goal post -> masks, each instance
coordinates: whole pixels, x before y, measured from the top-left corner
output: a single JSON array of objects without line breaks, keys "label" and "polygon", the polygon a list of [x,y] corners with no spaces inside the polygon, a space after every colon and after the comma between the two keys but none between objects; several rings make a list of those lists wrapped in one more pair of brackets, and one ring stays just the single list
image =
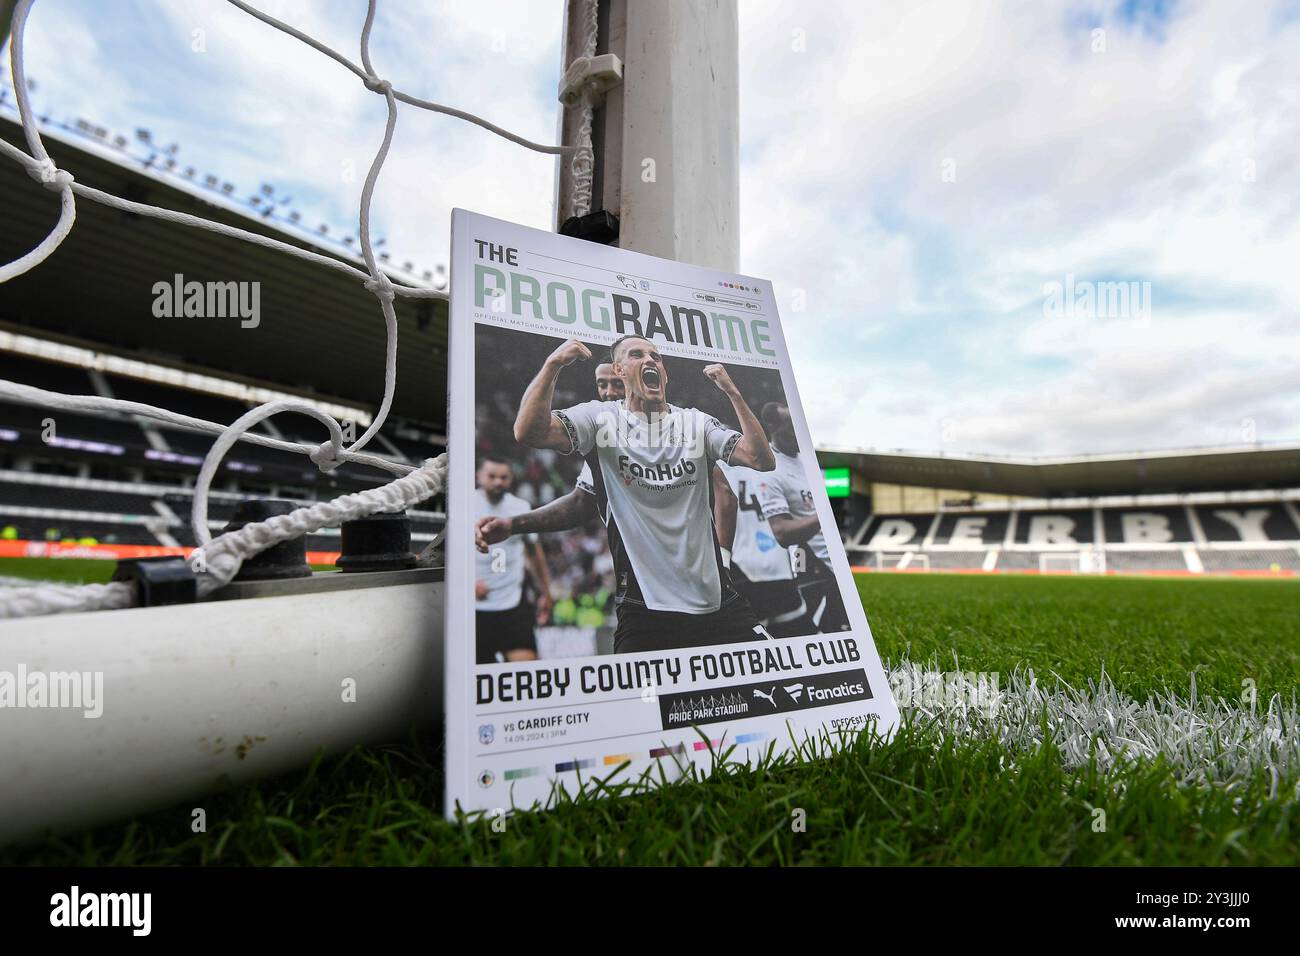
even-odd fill
[{"label": "goal post", "polygon": [[1039,574],[1059,573],[1082,574],[1082,562],[1079,552],[1046,552],[1039,555]]},{"label": "goal post", "polygon": [[12,19],[17,0],[0,0],[0,51],[4,51],[8,38]]},{"label": "goal post", "polygon": [[[739,128],[738,5],[736,0],[659,0],[653,4],[628,0],[566,0],[564,69],[579,77],[570,67],[582,57],[593,58],[591,84],[609,87],[596,97],[590,118],[591,172],[575,175],[574,161],[561,156],[557,173],[556,230],[669,259],[730,272],[739,270]],[[562,143],[582,149],[585,144],[583,109],[566,109],[560,121]],[[616,235],[584,231],[574,220],[585,215],[599,220],[603,212],[613,216]],[[590,178],[589,209],[574,198]],[[593,45],[592,13],[596,27]]]},{"label": "goal post", "polygon": [[875,567],[877,571],[898,571],[909,570],[930,571],[930,555],[915,551],[900,551],[896,552],[878,551],[875,554]]},{"label": "goal post", "polygon": [[1080,550],[1055,552],[1044,552],[1039,554],[1039,573],[1105,574],[1106,570],[1105,551],[1095,548],[1085,548]]},{"label": "goal post", "polygon": [[[249,538],[248,528],[223,534],[197,508],[190,518],[198,543],[211,539],[193,573],[218,584],[199,603],[141,607],[139,579],[101,585],[20,587],[23,602],[40,592],[40,612],[103,607],[87,614],[58,614],[4,622],[0,669],[12,672],[34,660],[70,673],[101,664],[106,686],[128,688],[129,703],[88,722],[72,710],[57,722],[30,712],[27,724],[0,721],[0,764],[24,767],[20,786],[0,788],[0,841],[53,826],[63,829],[103,822],[210,792],[214,779],[247,780],[304,765],[321,751],[400,737],[412,722],[434,718],[442,693],[442,576],[440,567],[252,582],[245,587],[229,580],[243,559],[279,540]],[[576,59],[621,49],[628,76],[597,93],[582,82],[594,106],[587,155],[595,155],[591,208],[619,216],[621,247],[732,272],[739,266],[737,0],[658,0],[568,0],[563,76]],[[101,395],[64,394],[2,381],[29,404],[111,419],[126,413],[235,441],[300,453],[325,472],[350,461],[404,476],[378,488],[343,496],[369,511],[430,497],[443,483],[445,459],[403,463],[363,448],[372,436],[381,451],[382,427],[398,384],[396,298],[447,299],[446,292],[391,276],[370,236],[370,198],[401,114],[415,108],[455,116],[532,151],[557,155],[557,226],[562,225],[572,187],[572,149],[584,119],[568,104],[560,111],[561,145],[533,143],[479,116],[402,91],[371,67],[363,28],[361,64],[267,15],[248,9],[259,20],[351,68],[390,118],[357,209],[362,263],[303,248],[298,236],[274,237],[85,187],[40,147],[38,112],[18,97],[29,149],[0,149],[0,162],[18,161],[33,177],[27,188],[58,192],[64,215],[37,247],[13,262],[0,262],[0,283],[41,266],[75,228],[75,203],[100,205],[249,242],[348,276],[374,296],[388,332],[384,389],[369,429],[356,438],[325,409],[311,411],[329,437],[324,443],[275,439],[259,431],[289,400],[266,401],[230,425]],[[28,3],[0,0],[0,48],[20,42]],[[316,515],[275,526],[297,537],[342,523],[352,512],[325,521],[314,506],[291,512]],[[339,707],[340,673],[371,689],[366,703]],[[194,498],[207,495],[219,456],[200,470],[204,487],[177,486]],[[607,60],[578,66],[607,82],[614,69]],[[593,13],[597,23],[597,50],[587,49]],[[581,51],[576,45],[577,17],[586,16]],[[240,551],[222,552],[220,542],[238,540]],[[15,90],[27,90],[19,69]],[[240,560],[208,562],[211,554]]]}]

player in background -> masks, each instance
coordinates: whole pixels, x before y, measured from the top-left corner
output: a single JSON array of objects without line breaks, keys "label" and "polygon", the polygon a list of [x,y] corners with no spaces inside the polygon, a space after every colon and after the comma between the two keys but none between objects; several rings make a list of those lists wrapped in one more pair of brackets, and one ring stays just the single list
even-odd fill
[{"label": "player in background", "polygon": [[732,587],[720,554],[710,505],[712,464],[719,460],[769,471],[775,459],[762,428],[722,364],[707,365],[702,372],[728,397],[742,429],[738,433],[699,409],[674,406],[667,401],[668,370],[655,344],[640,336],[623,336],[611,346],[611,362],[626,391],[623,402],[594,401],[564,409],[553,409],[555,383],[562,369],[576,361],[592,358],[590,348],[576,339],[567,340],[549,356],[524,393],[515,424],[515,439],[531,447],[581,454],[590,466],[600,515],[606,526],[616,574],[617,625],[614,637],[616,654],[768,638],[744,598]]},{"label": "player in background", "polygon": [[719,462],[714,469],[714,515],[724,563],[730,570],[732,583],[748,601],[761,622],[774,637],[794,636],[798,633],[790,626],[805,616],[806,610],[801,593],[795,585],[789,551],[779,543],[762,511],[761,499],[769,474],[738,466],[730,466]]},{"label": "player in background", "polygon": [[[598,516],[595,492],[590,466],[584,462],[573,491],[537,509],[515,516],[484,516],[477,521],[475,532],[476,548],[485,554],[489,546],[516,534],[531,534],[569,530],[580,527]],[[615,375],[612,363],[605,362],[598,365],[595,370],[596,397],[602,402],[623,400],[625,394],[623,381]]]},{"label": "player in background", "polygon": [[[476,554],[476,627],[476,663],[537,660],[538,656],[534,626],[538,611],[544,619],[552,605],[549,573],[540,544],[534,536],[526,542],[521,539],[505,542],[483,553]],[[528,502],[509,492],[513,476],[509,465],[496,459],[483,458],[476,473],[476,509],[480,517],[503,517],[528,512]],[[539,607],[536,612],[524,594],[525,571],[531,576]]]},{"label": "player in background", "polygon": [[776,466],[761,494],[762,509],[778,542],[785,548],[799,547],[792,557],[796,583],[808,608],[807,618],[797,623],[797,633],[827,632],[844,630],[850,627],[830,560],[829,552],[805,469],[799,456],[800,448],[792,419],[787,405],[770,401],[762,410],[762,419],[772,437]]}]

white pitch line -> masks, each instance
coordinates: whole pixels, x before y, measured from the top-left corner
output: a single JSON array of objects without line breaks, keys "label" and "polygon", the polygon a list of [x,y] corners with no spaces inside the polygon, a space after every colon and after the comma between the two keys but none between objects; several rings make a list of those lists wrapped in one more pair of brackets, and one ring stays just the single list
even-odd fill
[{"label": "white pitch line", "polygon": [[1181,784],[1228,786],[1267,773],[1272,797],[1278,797],[1281,786],[1300,779],[1300,708],[1294,695],[1288,703],[1279,694],[1266,701],[1252,701],[1247,693],[1238,701],[1198,696],[1193,674],[1186,699],[1173,692],[1159,692],[1143,702],[1118,689],[1106,674],[1078,689],[1055,677],[1049,682],[1040,682],[1031,668],[980,679],[973,672],[941,671],[934,660],[923,666],[904,659],[885,665],[904,719],[914,722],[936,718],[943,733],[974,739],[996,739],[1011,752],[1035,750],[1050,737],[1071,769],[1087,765],[1093,758],[1094,743],[1099,769],[1161,757],[1181,775]]}]

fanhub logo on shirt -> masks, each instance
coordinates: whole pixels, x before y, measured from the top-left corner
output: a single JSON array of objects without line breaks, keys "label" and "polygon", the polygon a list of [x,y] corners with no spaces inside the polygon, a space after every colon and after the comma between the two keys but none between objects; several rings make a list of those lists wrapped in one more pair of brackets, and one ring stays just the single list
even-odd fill
[{"label": "fanhub logo on shirt", "polygon": [[630,484],[633,480],[638,479],[652,483],[670,485],[680,478],[696,475],[696,463],[686,458],[674,466],[667,463],[644,466],[633,461],[625,454],[618,457],[619,469],[625,484]]}]

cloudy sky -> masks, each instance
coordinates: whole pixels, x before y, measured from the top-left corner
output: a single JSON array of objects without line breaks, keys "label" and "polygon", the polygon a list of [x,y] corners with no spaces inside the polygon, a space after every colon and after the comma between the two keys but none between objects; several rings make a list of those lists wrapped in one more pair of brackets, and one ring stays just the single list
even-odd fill
[{"label": "cloudy sky", "polygon": [[[821,445],[1038,455],[1300,440],[1300,2],[1153,0],[1062,2],[808,2],[741,0],[742,270],[775,282],[813,435]],[[179,159],[236,183],[244,196],[270,181],[310,221],[353,233],[361,181],[383,131],[383,104],[342,67],[218,0],[39,0],[29,23],[28,56],[38,110],[181,144]],[[404,91],[469,109],[536,141],[555,140],[562,6],[559,0],[383,2],[371,46],[377,70]],[[395,258],[428,267],[447,260],[449,209],[457,205],[542,228],[551,225],[554,162],[455,120],[404,107],[374,207],[375,228]],[[364,3],[263,0],[259,6],[356,58]]]}]

